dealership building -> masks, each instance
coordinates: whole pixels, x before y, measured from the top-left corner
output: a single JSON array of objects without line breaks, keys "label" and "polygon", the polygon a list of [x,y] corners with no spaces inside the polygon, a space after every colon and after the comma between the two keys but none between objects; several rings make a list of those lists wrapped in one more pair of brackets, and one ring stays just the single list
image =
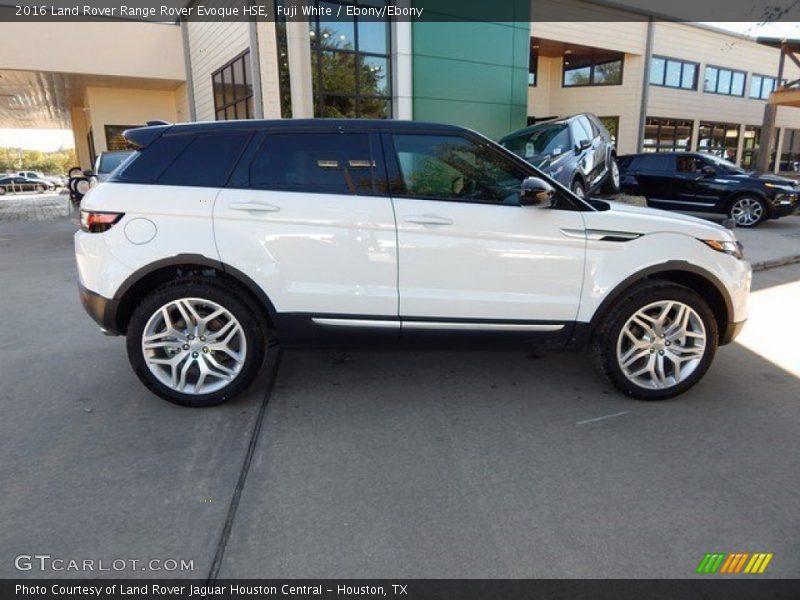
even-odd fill
[{"label": "dealership building", "polygon": [[[537,20],[538,8],[556,0],[533,0],[537,10],[524,2],[515,2],[514,22],[448,20],[448,14],[437,15],[441,20],[380,22],[367,19],[290,21],[145,23],[132,21],[77,23],[4,23],[0,44],[0,128],[72,128],[80,164],[87,169],[99,151],[124,147],[121,131],[151,120],[179,121],[254,118],[355,117],[410,119],[462,124],[496,138],[535,121],[589,111],[601,117],[615,138],[620,153],[681,149],[711,151],[749,167],[761,145],[761,126],[769,96],[779,84],[780,50],[749,38],[699,25],[647,19],[607,3],[569,0],[580,20],[565,22]],[[777,110],[773,151],[779,149],[781,159],[773,163],[776,171],[800,159],[800,109],[781,105]],[[800,79],[800,68],[787,59],[782,80]],[[353,4],[345,0],[331,0],[327,4]]]}]

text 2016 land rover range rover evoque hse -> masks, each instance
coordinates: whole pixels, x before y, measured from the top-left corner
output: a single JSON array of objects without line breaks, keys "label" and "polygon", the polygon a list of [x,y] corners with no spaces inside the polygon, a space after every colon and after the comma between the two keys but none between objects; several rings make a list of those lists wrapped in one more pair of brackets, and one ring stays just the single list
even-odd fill
[{"label": "text 2016 land rover range rover evoque hse", "polygon": [[83,305],[107,332],[125,334],[132,368],[149,389],[170,401],[193,406],[217,404],[246,388],[260,367],[268,339],[286,346],[361,345],[590,346],[599,366],[619,389],[638,398],[661,399],[683,392],[703,377],[719,345],[731,342],[745,320],[751,271],[732,232],[701,220],[643,208],[580,199],[507,150],[480,135],[458,127],[399,121],[281,120],[162,125],[130,130],[125,136],[141,148],[108,179],[85,196],[81,207],[82,229],[74,235]]}]

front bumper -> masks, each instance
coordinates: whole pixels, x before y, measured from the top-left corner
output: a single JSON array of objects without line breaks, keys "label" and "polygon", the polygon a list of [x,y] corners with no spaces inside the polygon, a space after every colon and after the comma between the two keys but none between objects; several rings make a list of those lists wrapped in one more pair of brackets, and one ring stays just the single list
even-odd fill
[{"label": "front bumper", "polygon": [[118,304],[115,300],[109,299],[89,290],[80,283],[78,283],[79,293],[81,303],[86,311],[99,326],[103,332],[108,335],[120,335],[116,322]]},{"label": "front bumper", "polygon": [[774,198],[769,199],[769,218],[777,218],[793,214],[797,211],[799,206],[796,194],[776,194]]}]

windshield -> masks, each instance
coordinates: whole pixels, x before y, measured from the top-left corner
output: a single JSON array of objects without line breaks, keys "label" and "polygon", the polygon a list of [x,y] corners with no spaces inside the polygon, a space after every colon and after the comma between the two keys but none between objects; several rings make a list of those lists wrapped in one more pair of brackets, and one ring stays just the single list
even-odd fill
[{"label": "windshield", "polygon": [[713,155],[707,154],[703,157],[719,169],[731,174],[743,174],[747,171],[728,161]]},{"label": "windshield", "polygon": [[543,155],[548,156],[561,154],[567,150],[570,144],[567,124],[558,124],[535,130],[525,135],[504,141],[504,146],[522,158],[530,158]]}]

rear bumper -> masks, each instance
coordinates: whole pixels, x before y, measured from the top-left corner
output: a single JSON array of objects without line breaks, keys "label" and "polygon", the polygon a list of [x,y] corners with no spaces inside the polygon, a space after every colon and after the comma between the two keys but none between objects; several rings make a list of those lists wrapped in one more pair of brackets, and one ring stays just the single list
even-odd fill
[{"label": "rear bumper", "polygon": [[729,323],[724,331],[720,332],[719,345],[725,345],[730,343],[734,341],[741,331],[747,321],[742,321],[737,323]]},{"label": "rear bumper", "polygon": [[110,335],[119,335],[120,333],[117,328],[116,319],[118,304],[115,300],[109,299],[89,290],[80,283],[78,283],[79,293],[81,303],[88,314],[100,327],[103,333]]}]

